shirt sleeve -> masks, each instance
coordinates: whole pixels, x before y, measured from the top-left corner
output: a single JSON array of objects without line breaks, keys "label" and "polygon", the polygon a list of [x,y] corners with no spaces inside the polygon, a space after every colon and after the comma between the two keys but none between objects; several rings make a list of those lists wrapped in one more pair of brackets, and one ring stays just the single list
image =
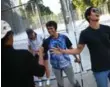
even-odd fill
[{"label": "shirt sleeve", "polygon": [[84,32],[82,31],[79,38],[79,44],[86,44],[86,38],[85,40]]},{"label": "shirt sleeve", "polygon": [[66,44],[66,45],[68,49],[72,47],[72,43],[71,42],[67,36],[65,36]]}]

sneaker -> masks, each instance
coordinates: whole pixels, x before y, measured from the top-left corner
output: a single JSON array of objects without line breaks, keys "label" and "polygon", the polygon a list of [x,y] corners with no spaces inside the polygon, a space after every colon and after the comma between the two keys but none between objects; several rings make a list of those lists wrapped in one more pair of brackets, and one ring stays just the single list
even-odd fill
[{"label": "sneaker", "polygon": [[78,81],[76,81],[75,87],[81,87]]},{"label": "sneaker", "polygon": [[42,82],[40,80],[38,83],[38,86],[42,87],[40,86],[42,86]]},{"label": "sneaker", "polygon": [[46,83],[46,85],[50,85],[50,80],[47,80]]}]

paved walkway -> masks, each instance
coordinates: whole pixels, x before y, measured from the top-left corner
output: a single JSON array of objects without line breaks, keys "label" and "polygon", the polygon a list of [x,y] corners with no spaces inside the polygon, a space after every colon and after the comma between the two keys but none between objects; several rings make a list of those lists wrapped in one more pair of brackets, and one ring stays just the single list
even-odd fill
[{"label": "paved walkway", "polygon": [[[82,87],[97,87],[96,84],[95,80],[91,71],[86,71],[88,72],[83,72],[82,75],[84,86]],[[57,87],[57,83],[55,79],[53,80],[51,80],[51,86],[45,86],[45,80],[43,83],[43,87]],[[64,81],[64,83],[65,87],[72,87],[67,78],[65,76]],[[81,74],[79,73],[77,74],[75,74],[76,79],[80,82],[81,85]],[[109,86],[107,87],[110,87],[110,83],[109,81]],[[37,84],[36,82],[36,87],[38,87]]]},{"label": "paved walkway", "polygon": [[[82,74],[83,82],[84,86],[82,87],[97,87],[96,84],[93,74],[91,71],[86,71],[88,72],[83,72]],[[45,81],[43,81],[43,87],[57,87],[57,83],[55,79],[53,80],[51,80],[51,86],[45,86]],[[65,87],[72,87],[67,78],[65,76],[64,81],[64,83]],[[81,85],[81,74],[79,73],[77,74],[75,74],[76,79],[80,82]],[[109,81],[109,86],[107,87],[110,87],[110,83]],[[36,82],[36,87],[38,87],[37,84]]]}]

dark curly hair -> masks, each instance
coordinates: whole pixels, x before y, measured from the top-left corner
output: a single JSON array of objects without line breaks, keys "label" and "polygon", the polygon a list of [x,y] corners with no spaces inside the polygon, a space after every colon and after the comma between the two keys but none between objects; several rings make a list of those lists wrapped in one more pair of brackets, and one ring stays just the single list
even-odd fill
[{"label": "dark curly hair", "polygon": [[89,22],[88,15],[89,17],[91,13],[91,9],[95,7],[92,6],[88,8],[86,9],[88,10],[86,10],[84,15],[86,20]]},{"label": "dark curly hair", "polygon": [[48,27],[52,26],[56,29],[54,30],[57,30],[57,23],[54,21],[49,21],[46,23],[46,27]]}]

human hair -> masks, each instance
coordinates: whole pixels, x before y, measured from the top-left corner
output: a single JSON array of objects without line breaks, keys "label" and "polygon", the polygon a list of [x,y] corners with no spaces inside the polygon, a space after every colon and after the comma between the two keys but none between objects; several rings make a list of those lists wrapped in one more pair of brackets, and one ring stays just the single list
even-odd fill
[{"label": "human hair", "polygon": [[8,31],[5,36],[1,39],[1,46],[5,46],[5,45],[9,39],[9,36],[12,35],[13,35],[13,31]]},{"label": "human hair", "polygon": [[51,27],[52,25],[55,29],[56,31],[57,29],[57,23],[54,21],[49,21],[46,23],[46,27]]},{"label": "human hair", "polygon": [[30,35],[32,35],[32,33],[36,33],[34,34],[37,35],[36,32],[32,31],[34,30],[30,28],[27,28],[26,31],[28,37],[30,40]]},{"label": "human hair", "polygon": [[89,20],[88,15],[89,17],[91,13],[91,9],[95,7],[92,6],[88,8],[87,8],[84,15],[86,20],[89,22]]}]

